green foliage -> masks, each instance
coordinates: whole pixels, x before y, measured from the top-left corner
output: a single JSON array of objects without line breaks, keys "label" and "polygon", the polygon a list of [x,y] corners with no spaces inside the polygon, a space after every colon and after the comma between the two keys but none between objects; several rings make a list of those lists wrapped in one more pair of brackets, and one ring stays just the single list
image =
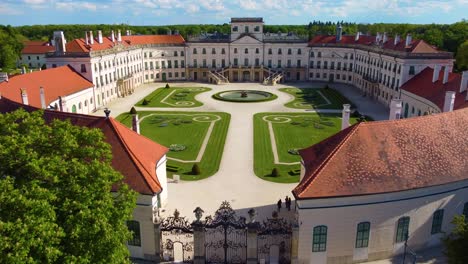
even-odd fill
[{"label": "green foliage", "polygon": [[201,173],[200,169],[197,163],[193,164],[191,172],[192,175],[200,175]]},{"label": "green foliage", "polygon": [[167,83],[166,82],[165,88],[170,88],[169,84]]},{"label": "green foliage", "polygon": [[137,109],[136,111],[135,107],[132,107],[130,111],[128,112],[132,115],[136,115],[137,113]]},{"label": "green foliage", "polygon": [[22,38],[19,34],[16,29],[10,26],[6,26],[0,25],[0,68],[4,71],[8,72],[15,68],[16,62],[20,55],[23,48]]},{"label": "green foliage", "polygon": [[[211,90],[210,88],[198,87],[189,87],[191,88],[183,87],[173,87],[170,89],[166,89],[163,87],[157,89],[150,94],[146,98],[146,104],[143,104],[144,100],[139,101],[135,106],[161,107],[175,107],[179,108],[198,107],[204,104],[195,99],[195,96],[203,92]],[[197,90],[189,90],[194,88]],[[183,103],[177,103],[182,101]],[[168,95],[172,95],[168,97]]]},{"label": "green foliage", "polygon": [[[0,202],[1,206],[0,223],[0,263],[127,263],[129,254],[125,242],[131,237],[125,222],[131,219],[137,196],[122,181],[122,175],[111,167],[112,154],[110,146],[103,140],[104,136],[99,130],[73,126],[67,121],[55,120],[46,125],[41,112],[27,113],[23,109],[9,114],[0,115],[0,176]],[[110,192],[113,187],[119,188],[117,192]]]},{"label": "green foliage", "polygon": [[456,58],[456,64],[459,70],[462,71],[468,70],[468,40],[466,40],[466,41],[462,43],[458,49],[457,55]]},{"label": "green foliage", "polygon": [[277,167],[273,168],[270,176],[273,177],[278,177],[279,176],[279,172],[277,168],[275,168]]},{"label": "green foliage", "polygon": [[465,253],[468,248],[468,222],[464,215],[454,216],[452,223],[455,227],[450,235],[446,236],[443,241],[445,248],[445,253],[448,259],[448,264],[463,264],[468,263],[468,254]]}]

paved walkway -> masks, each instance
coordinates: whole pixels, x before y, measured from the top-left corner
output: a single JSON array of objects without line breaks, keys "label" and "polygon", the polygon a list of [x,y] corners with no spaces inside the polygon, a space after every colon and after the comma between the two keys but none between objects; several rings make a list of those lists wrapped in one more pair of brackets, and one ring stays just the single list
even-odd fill
[{"label": "paved walkway", "polygon": [[[193,210],[199,205],[208,214],[213,214],[223,200],[229,201],[234,209],[242,215],[247,216],[246,212],[251,208],[255,208],[259,214],[258,218],[269,217],[272,211],[276,209],[276,203],[280,198],[284,200],[285,195],[292,196],[291,191],[297,184],[284,184],[265,181],[257,177],[253,171],[253,115],[260,112],[294,112],[303,113],[310,112],[310,110],[293,109],[284,107],[285,103],[294,99],[292,95],[277,90],[284,87],[310,87],[311,83],[305,83],[271,86],[266,86],[255,83],[232,83],[225,85],[214,85],[202,83],[171,83],[172,86],[182,87],[186,86],[190,87],[199,86],[212,88],[213,90],[196,95],[196,99],[204,103],[203,106],[192,108],[137,108],[137,110],[166,111],[215,111],[231,113],[231,119],[219,170],[215,175],[203,180],[192,182],[169,183],[168,189],[168,203],[165,208],[165,214],[171,214],[176,208],[180,211],[182,216],[193,218]],[[252,89],[273,92],[279,97],[275,100],[259,103],[248,103],[242,104],[214,100],[210,97],[221,90],[248,90]],[[111,116],[115,117],[124,112],[128,112],[133,105],[157,88],[165,84],[148,84],[137,88],[135,93],[128,97],[111,102],[107,107],[111,110]],[[360,96],[358,104],[361,113],[370,115],[376,119],[384,119],[383,114],[375,115],[375,113],[384,113],[385,109],[380,105],[375,105]],[[293,217],[291,213],[287,212],[283,209],[279,216],[286,217]],[[339,88],[342,92],[347,89],[352,90],[357,88],[340,86]],[[102,110],[96,112],[97,115],[103,115]],[[349,92],[351,96],[359,93]]]}]

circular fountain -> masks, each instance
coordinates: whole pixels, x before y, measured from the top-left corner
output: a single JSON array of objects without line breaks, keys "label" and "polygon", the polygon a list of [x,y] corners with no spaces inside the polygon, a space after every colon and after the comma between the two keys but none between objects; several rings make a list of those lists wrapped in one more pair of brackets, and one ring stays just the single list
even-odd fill
[{"label": "circular fountain", "polygon": [[212,96],[214,99],[231,102],[260,102],[273,100],[277,98],[277,96],[271,93],[263,91],[255,90],[227,90],[229,91],[225,91],[217,93]]}]

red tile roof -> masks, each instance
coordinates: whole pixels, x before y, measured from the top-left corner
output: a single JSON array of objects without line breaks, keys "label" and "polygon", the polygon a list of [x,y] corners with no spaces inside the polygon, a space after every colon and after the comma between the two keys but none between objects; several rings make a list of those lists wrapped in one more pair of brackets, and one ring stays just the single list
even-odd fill
[{"label": "red tile roof", "polygon": [[449,73],[447,84],[443,84],[443,80],[444,70],[441,70],[437,81],[433,83],[432,80],[434,69],[427,67],[403,85],[400,89],[409,92],[418,96],[424,98],[438,106],[440,111],[442,111],[444,106],[446,91],[455,91],[455,97],[454,110],[468,107],[467,90],[460,94],[461,75],[457,73]]},{"label": "red tile roof", "polygon": [[[105,141],[111,145],[112,153],[112,166],[124,176],[124,182],[134,190],[141,194],[153,195],[162,191],[162,187],[156,174],[156,166],[158,161],[167,153],[168,149],[136,133],[112,118],[108,118],[55,111],[44,110],[44,118],[48,121],[55,119],[68,120],[75,125],[101,129],[105,137]],[[0,113],[10,112],[20,108],[24,108],[28,111],[33,111],[38,109],[20,104],[2,97],[0,100]]]},{"label": "red tile roof", "polygon": [[[149,44],[172,45],[180,45],[185,43],[184,38],[180,35],[133,35],[129,36],[122,36],[122,42],[119,43],[125,46],[138,45]],[[67,52],[86,52],[109,49],[115,46],[117,42],[113,43],[109,37],[103,37],[103,43],[98,43],[96,38],[94,38],[94,43],[91,45],[86,45],[85,39],[76,39],[67,43],[66,48]]]},{"label": "red tile roof", "polygon": [[[439,51],[434,47],[428,44],[422,40],[412,40],[410,45],[406,46],[404,37],[394,46],[394,38],[388,38],[388,41],[381,46],[385,49],[400,51],[404,51],[414,53],[438,53]],[[356,36],[346,35],[341,38],[340,44],[357,44],[369,46],[374,45],[376,37],[374,36],[362,35],[361,34],[357,42],[354,37]],[[318,35],[309,41],[309,45],[324,44],[337,44],[336,36],[332,35]]]},{"label": "red tile roof", "polygon": [[24,54],[44,54],[48,52],[51,52],[55,50],[55,48],[54,46],[48,45],[48,42],[40,41],[26,41],[28,42],[24,42],[24,47],[21,53]]},{"label": "red tile roof", "polygon": [[293,191],[294,196],[298,199],[306,199],[351,196],[393,192],[421,188],[449,183],[468,179],[468,132],[467,128],[468,120],[468,108],[455,111],[427,116],[389,121],[359,123],[340,132],[322,142],[300,151],[305,167],[305,176]]},{"label": "red tile roof", "polygon": [[6,97],[14,101],[22,103],[22,101],[20,89],[25,89],[28,95],[28,100],[30,105],[40,108],[41,106],[39,88],[41,86],[43,87],[47,105],[58,99],[59,96],[66,96],[94,86],[91,82],[75,71],[72,67],[67,65],[65,66],[43,70],[11,77],[8,82],[4,82],[0,83],[0,92],[3,97]]}]

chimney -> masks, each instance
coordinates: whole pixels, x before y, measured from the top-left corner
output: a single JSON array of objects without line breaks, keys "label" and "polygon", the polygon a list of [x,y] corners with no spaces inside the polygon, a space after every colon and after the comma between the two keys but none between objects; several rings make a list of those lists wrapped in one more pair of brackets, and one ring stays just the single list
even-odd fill
[{"label": "chimney", "polygon": [[388,37],[387,32],[384,32],[383,35],[383,43],[386,43],[388,41]]},{"label": "chimney", "polygon": [[407,34],[405,45],[405,46],[409,46],[410,45],[412,41],[412,37],[411,34]]},{"label": "chimney", "polygon": [[172,35],[172,30],[170,28],[167,33],[168,35]]},{"label": "chimney", "polygon": [[66,39],[65,39],[63,31],[54,31],[53,36],[53,38],[55,46],[55,52],[61,53],[65,53],[66,51]]},{"label": "chimney", "polygon": [[454,107],[455,96],[455,92],[453,91],[446,91],[445,99],[444,104],[443,112],[449,112],[453,111]]},{"label": "chimney", "polygon": [[356,34],[355,39],[355,41],[358,41],[360,37],[360,33],[359,30]]},{"label": "chimney", "polygon": [[44,89],[41,85],[39,89],[40,91],[40,97],[41,107],[42,109],[46,109],[46,103]]},{"label": "chimney", "polygon": [[92,45],[94,44],[94,40],[93,33],[92,31],[89,31],[89,44]]},{"label": "chimney", "polygon": [[21,93],[22,103],[25,105],[29,105],[27,91],[26,93],[26,89],[22,88],[20,89]]},{"label": "chimney", "polygon": [[[462,71],[462,76],[460,84],[460,93],[461,93],[467,90],[468,82],[468,71],[464,71],[463,73]],[[8,78],[7,76],[7,80],[8,82]],[[467,94],[468,96],[468,93]]]},{"label": "chimney", "polygon": [[101,44],[103,43],[102,31],[100,30],[98,30],[98,43]]},{"label": "chimney", "polygon": [[113,29],[111,32],[111,41],[114,42],[115,42],[115,34]]},{"label": "chimney", "polygon": [[397,33],[395,36],[394,43],[395,46],[399,44],[398,43],[400,42],[400,37]]},{"label": "chimney", "polygon": [[130,36],[130,30],[126,30],[126,36]]},{"label": "chimney", "polygon": [[341,130],[343,130],[349,127],[350,113],[350,104],[343,104],[342,119],[342,123]]},{"label": "chimney", "polygon": [[27,72],[25,66],[22,66],[21,74],[26,74]]},{"label": "chimney", "polygon": [[446,84],[448,81],[449,73],[450,71],[449,66],[445,66],[444,68],[443,83],[444,84]]},{"label": "chimney", "polygon": [[390,120],[397,120],[401,118],[402,100],[400,99],[392,99],[390,105],[389,121]]},{"label": "chimney", "polygon": [[336,42],[340,42],[342,38],[342,26],[339,24],[337,24],[336,31]]},{"label": "chimney", "polygon": [[88,32],[85,32],[85,44],[88,45],[89,45],[89,43]]},{"label": "chimney", "polygon": [[122,40],[121,35],[121,31],[119,28],[117,38],[118,43],[119,42],[123,41]]},{"label": "chimney", "polygon": [[62,112],[67,112],[66,99],[61,96],[59,96],[59,110]]},{"label": "chimney", "polygon": [[111,112],[112,111],[107,108],[106,109],[105,107],[104,112],[107,120],[109,117]]},{"label": "chimney", "polygon": [[139,134],[140,134],[140,128],[138,114],[134,114],[132,117],[132,130]]},{"label": "chimney", "polygon": [[441,67],[440,65],[436,65],[434,66],[433,75],[432,82],[434,83],[438,80]]},{"label": "chimney", "polygon": [[376,38],[375,42],[378,43],[380,40],[380,34],[378,31],[376,34]]}]

